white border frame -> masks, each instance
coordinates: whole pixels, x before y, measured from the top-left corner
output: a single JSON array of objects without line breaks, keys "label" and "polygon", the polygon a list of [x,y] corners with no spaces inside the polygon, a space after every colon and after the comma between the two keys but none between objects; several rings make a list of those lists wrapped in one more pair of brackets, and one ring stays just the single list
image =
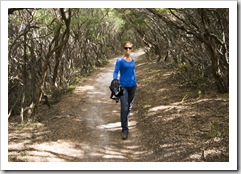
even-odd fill
[{"label": "white border frame", "polygon": [[[1,1],[1,170],[237,170],[237,111],[237,31],[237,1],[147,1],[149,2],[141,1]],[[8,111],[7,112],[8,104],[8,86],[5,84],[8,84],[8,61],[7,59],[8,51],[7,47],[8,43],[8,8],[31,8],[35,7],[40,8],[158,8],[156,7],[165,8],[229,8],[229,29],[230,65],[229,82],[230,80],[229,101],[229,147],[229,162],[211,162],[213,163],[197,162],[192,163],[186,162],[177,163],[171,162],[130,162],[132,163],[124,162],[100,162],[102,163],[94,162],[8,162],[8,117],[7,119]]]}]

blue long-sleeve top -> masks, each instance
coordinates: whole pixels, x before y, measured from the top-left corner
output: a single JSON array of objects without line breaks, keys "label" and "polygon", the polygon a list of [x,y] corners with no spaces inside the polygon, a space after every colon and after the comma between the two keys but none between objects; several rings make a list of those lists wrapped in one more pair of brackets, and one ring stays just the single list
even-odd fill
[{"label": "blue long-sleeve top", "polygon": [[120,85],[123,87],[132,87],[136,85],[135,65],[135,61],[133,57],[131,61],[132,62],[128,62],[122,57],[118,57],[116,61],[115,67],[113,75],[113,79],[118,79],[118,74],[120,71]]}]

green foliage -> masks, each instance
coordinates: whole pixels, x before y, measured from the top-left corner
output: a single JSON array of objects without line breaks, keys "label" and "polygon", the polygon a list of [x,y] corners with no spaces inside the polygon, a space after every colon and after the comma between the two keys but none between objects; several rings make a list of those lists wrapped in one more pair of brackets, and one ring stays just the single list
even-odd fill
[{"label": "green foliage", "polygon": [[96,64],[97,67],[103,67],[109,63],[109,61],[108,60],[105,60],[101,61],[101,62]]},{"label": "green foliage", "polygon": [[73,92],[76,88],[76,86],[70,85],[69,87],[68,85],[66,92]]},{"label": "green foliage", "polygon": [[43,24],[50,25],[53,20],[53,16],[50,11],[51,10],[45,9],[39,9],[35,11],[35,15],[33,17],[35,18],[32,18],[40,24]]},{"label": "green foliage", "polygon": [[167,12],[168,12],[170,11],[166,8],[156,8],[156,11],[160,13]]},{"label": "green foliage", "polygon": [[191,65],[187,63],[180,63],[179,62],[178,67],[180,71],[189,70],[191,67]]},{"label": "green foliage", "polygon": [[117,11],[115,9],[111,8],[108,12],[109,17],[109,21],[114,21],[115,25],[115,29],[120,30],[118,29],[122,29],[125,24],[125,22],[120,16],[118,12],[117,14]]},{"label": "green foliage", "polygon": [[[224,57],[228,52],[228,13],[228,9],[174,9],[158,8],[153,9],[139,8],[78,8],[64,9],[65,12],[71,11],[70,30],[68,40],[64,46],[60,48],[59,53],[54,52],[52,57],[46,61],[46,56],[53,45],[62,43],[65,32],[67,27],[63,21],[59,8],[45,8],[43,9],[23,9],[9,16],[9,41],[8,45],[9,51],[9,75],[15,77],[18,73],[21,80],[31,83],[23,87],[30,93],[26,95],[24,106],[32,102],[32,96],[38,96],[41,79],[45,80],[44,84],[49,84],[43,89],[47,91],[56,84],[60,91],[70,85],[75,85],[83,77],[91,73],[94,68],[105,65],[110,57],[121,52],[120,47],[120,43],[124,40],[131,40],[134,44],[134,48],[149,46],[152,58],[150,60],[158,58],[161,60],[166,54],[168,59],[174,62],[177,67],[179,75],[178,81],[191,87],[202,90],[212,82],[214,81],[210,74],[204,76],[206,67],[216,64],[220,67],[211,67],[215,71],[220,70],[222,77],[215,79],[217,84],[225,79],[228,83],[227,73],[228,69],[226,61],[229,57]],[[9,94],[10,108],[14,105],[16,96],[22,96],[21,91],[16,91]],[[31,30],[27,31],[25,41],[23,38],[24,31],[20,29],[23,23],[32,26]],[[207,48],[211,48],[216,53],[218,62],[212,62],[211,58],[213,56]],[[205,30],[211,33],[214,37],[202,35]],[[46,79],[42,77],[43,73],[43,69],[47,69]],[[53,70],[58,73],[54,76],[57,80],[53,83]],[[15,107],[17,111],[21,107],[18,101]],[[162,76],[160,72],[154,72],[156,77]],[[63,92],[54,92],[57,97]],[[220,40],[225,45],[221,45],[216,40]],[[35,69],[27,68],[23,64]],[[60,28],[60,32],[55,32]],[[20,97],[16,100],[21,101]],[[206,40],[205,44],[202,39]],[[195,34],[188,34],[191,32]]]},{"label": "green foliage", "polygon": [[181,103],[183,103],[188,99],[189,95],[187,94],[182,98]]},{"label": "green foliage", "polygon": [[82,81],[82,77],[78,76],[76,77],[74,77],[73,80],[70,81],[71,84],[77,84]]}]

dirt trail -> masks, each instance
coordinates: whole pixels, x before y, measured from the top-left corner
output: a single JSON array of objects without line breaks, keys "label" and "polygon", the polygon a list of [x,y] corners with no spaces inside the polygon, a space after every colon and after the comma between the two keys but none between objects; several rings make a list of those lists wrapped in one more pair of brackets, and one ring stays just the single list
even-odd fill
[{"label": "dirt trail", "polygon": [[[42,121],[31,126],[24,125],[14,126],[9,125],[9,159],[13,161],[98,161],[143,161],[142,156],[143,153],[147,153],[141,146],[141,142],[136,141],[138,136],[138,131],[136,125],[136,118],[134,113],[130,118],[129,121],[130,134],[128,140],[123,141],[121,138],[121,131],[119,115],[119,111],[120,107],[118,103],[110,99],[110,91],[108,87],[112,79],[114,64],[116,59],[113,59],[109,64],[92,75],[85,81],[84,86],[78,86],[74,93],[66,95],[58,104],[54,105],[50,111],[43,107],[38,117],[40,117]],[[131,55],[136,58],[144,53],[140,51]]]},{"label": "dirt trail", "polygon": [[47,106],[42,106],[38,116],[39,122],[20,125],[13,122],[9,122],[9,161],[25,161],[30,162],[35,161],[60,162],[58,161],[70,162],[74,161],[79,162],[85,161],[92,162],[108,161],[117,162],[180,162],[229,161],[229,135],[228,137],[229,103],[228,94],[217,94],[210,88],[210,92],[199,95],[199,91],[186,86],[180,85],[175,79],[175,72],[174,68],[163,62],[159,64],[153,63],[144,59],[137,57],[144,53],[140,51],[132,55],[137,59],[136,69],[138,84],[132,115],[129,120],[129,125],[130,131],[129,138],[125,141],[121,139],[121,131],[119,113],[120,106],[110,99],[110,92],[109,88],[116,58],[112,59],[108,65],[95,71],[92,75],[85,80],[82,85],[78,86],[74,92],[63,96],[59,103],[53,105],[50,111]]}]

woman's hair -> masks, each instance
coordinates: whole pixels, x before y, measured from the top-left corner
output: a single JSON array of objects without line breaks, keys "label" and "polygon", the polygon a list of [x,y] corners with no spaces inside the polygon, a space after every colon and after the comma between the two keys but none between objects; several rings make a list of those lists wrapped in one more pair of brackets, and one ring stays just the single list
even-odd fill
[{"label": "woman's hair", "polygon": [[122,48],[124,48],[127,43],[133,46],[133,43],[129,41],[126,41],[122,42]]}]

